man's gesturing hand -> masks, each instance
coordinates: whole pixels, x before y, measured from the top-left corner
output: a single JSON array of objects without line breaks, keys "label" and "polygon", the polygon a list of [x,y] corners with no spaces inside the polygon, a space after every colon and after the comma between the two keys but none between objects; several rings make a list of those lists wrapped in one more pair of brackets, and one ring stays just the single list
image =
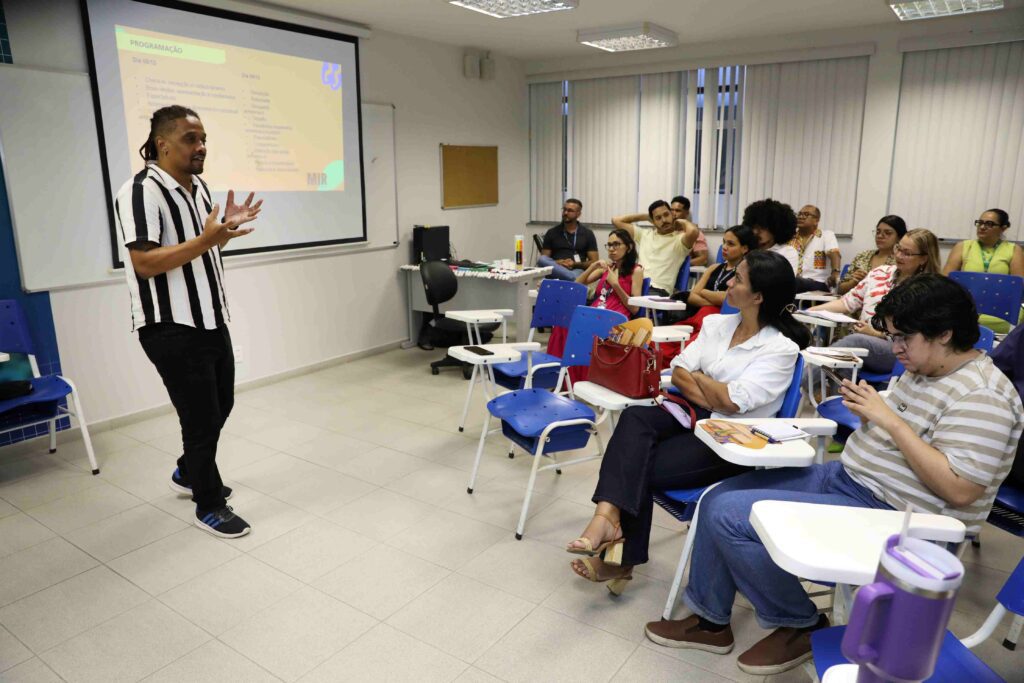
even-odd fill
[{"label": "man's gesturing hand", "polygon": [[240,226],[255,220],[260,212],[260,201],[254,206],[244,205],[240,206],[234,205],[232,193],[229,193],[228,204],[230,213],[226,213],[224,222],[219,221],[219,205],[215,204],[204,222],[203,238],[211,244],[215,244],[221,247],[231,239],[251,233],[255,228],[241,228]]}]

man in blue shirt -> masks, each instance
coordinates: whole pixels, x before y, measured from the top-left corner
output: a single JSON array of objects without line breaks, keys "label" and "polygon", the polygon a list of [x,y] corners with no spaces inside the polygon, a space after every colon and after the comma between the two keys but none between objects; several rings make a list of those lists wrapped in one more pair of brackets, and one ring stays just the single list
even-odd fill
[{"label": "man in blue shirt", "polygon": [[542,255],[538,257],[537,266],[553,266],[550,278],[573,281],[594,262],[599,258],[596,236],[589,228],[578,222],[582,209],[582,203],[577,199],[570,198],[565,201],[562,210],[562,222],[547,231],[542,242]]}]

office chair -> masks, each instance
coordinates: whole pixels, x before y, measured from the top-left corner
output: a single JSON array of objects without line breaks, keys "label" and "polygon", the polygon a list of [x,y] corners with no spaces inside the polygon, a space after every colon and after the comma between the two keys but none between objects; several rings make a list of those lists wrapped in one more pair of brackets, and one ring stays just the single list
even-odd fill
[{"label": "office chair", "polygon": [[[467,344],[486,343],[500,323],[483,323],[475,326],[479,339],[474,338],[469,324],[447,318],[439,309],[440,305],[452,299],[456,294],[459,281],[448,265],[441,261],[428,261],[421,264],[420,271],[427,302],[432,308],[432,317],[425,321],[420,333],[421,338],[428,328],[463,335],[466,340],[457,342]],[[472,366],[447,355],[445,357],[430,364],[432,375],[438,375],[441,367],[461,367],[464,378],[468,380],[472,373]]]}]

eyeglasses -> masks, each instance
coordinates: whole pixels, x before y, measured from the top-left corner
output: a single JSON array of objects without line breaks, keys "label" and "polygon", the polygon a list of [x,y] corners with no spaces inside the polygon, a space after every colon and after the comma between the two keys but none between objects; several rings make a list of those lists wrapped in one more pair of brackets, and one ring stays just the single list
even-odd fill
[{"label": "eyeglasses", "polygon": [[882,334],[890,343],[892,345],[906,346],[908,337],[914,333],[909,334],[899,333],[890,333],[883,330]]},{"label": "eyeglasses", "polygon": [[799,218],[817,217],[816,214],[811,213],[807,212],[799,212],[795,215]]},{"label": "eyeglasses", "polygon": [[624,243],[620,242],[609,242],[604,245],[606,249],[610,250],[614,248],[624,247]]},{"label": "eyeglasses", "polygon": [[924,256],[927,254],[921,253],[910,252],[897,245],[895,249],[896,253],[905,256]]},{"label": "eyeglasses", "polygon": [[1002,227],[1002,224],[991,221],[987,221],[975,220],[974,225],[978,228],[983,228],[987,230],[993,229],[998,227]]}]

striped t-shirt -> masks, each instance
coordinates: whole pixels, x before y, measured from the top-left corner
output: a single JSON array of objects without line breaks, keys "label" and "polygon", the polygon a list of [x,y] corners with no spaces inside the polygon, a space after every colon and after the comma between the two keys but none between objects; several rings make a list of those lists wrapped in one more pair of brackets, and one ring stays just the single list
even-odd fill
[{"label": "striped t-shirt", "polygon": [[969,532],[977,531],[988,514],[999,486],[1010,470],[1024,421],[1024,408],[1014,387],[987,356],[981,355],[946,376],[930,377],[907,373],[902,376],[885,400],[921,439],[942,453],[947,459],[950,467],[958,476],[985,487],[984,493],[970,506],[955,509],[929,489],[913,470],[886,430],[870,422],[865,423],[848,439],[840,460],[852,478],[870,490],[878,498],[899,511],[911,504],[919,511],[946,515],[962,520]]},{"label": "striped t-shirt", "polygon": [[[172,322],[202,329],[216,329],[230,320],[224,288],[224,271],[219,247],[214,246],[198,258],[178,268],[150,278],[142,278],[134,270],[128,253],[123,254],[126,277],[130,292],[133,330],[158,322]],[[151,163],[122,186],[115,199],[115,213],[121,239],[125,247],[142,242],[150,242],[162,246],[173,246],[194,238],[202,233],[205,218],[213,208],[209,188],[198,176],[192,175],[192,187],[187,190],[155,164]]]}]

